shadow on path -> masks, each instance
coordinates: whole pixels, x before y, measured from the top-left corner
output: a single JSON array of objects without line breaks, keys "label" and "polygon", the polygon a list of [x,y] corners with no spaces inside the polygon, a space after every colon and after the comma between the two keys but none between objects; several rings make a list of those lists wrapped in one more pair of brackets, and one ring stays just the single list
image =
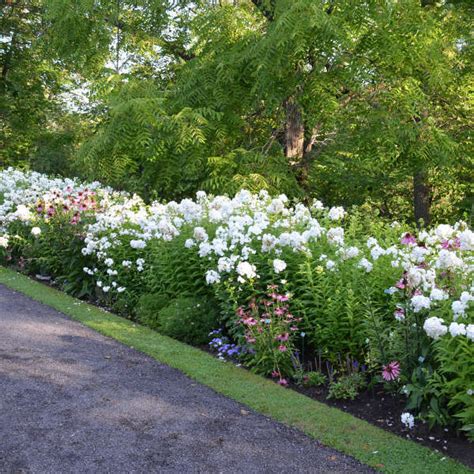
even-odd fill
[{"label": "shadow on path", "polygon": [[58,312],[0,285],[0,472],[37,472],[41,473],[88,472],[277,473],[281,472],[314,473],[373,472],[353,459],[323,446],[299,432],[264,417],[188,378],[176,370],[70,320]]}]

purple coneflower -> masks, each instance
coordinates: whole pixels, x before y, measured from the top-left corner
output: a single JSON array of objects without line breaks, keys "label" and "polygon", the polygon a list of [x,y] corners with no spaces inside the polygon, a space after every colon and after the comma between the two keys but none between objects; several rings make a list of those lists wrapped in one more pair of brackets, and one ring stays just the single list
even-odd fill
[{"label": "purple coneflower", "polygon": [[382,369],[382,375],[383,379],[387,381],[391,381],[395,380],[399,377],[400,373],[400,365],[398,361],[393,361],[388,364],[383,366]]}]

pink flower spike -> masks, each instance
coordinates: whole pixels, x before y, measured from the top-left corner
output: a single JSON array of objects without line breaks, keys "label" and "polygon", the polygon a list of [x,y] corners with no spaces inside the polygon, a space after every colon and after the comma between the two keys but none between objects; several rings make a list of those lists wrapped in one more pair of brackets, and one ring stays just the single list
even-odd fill
[{"label": "pink flower spike", "polygon": [[279,371],[274,370],[271,375],[273,377],[271,378],[276,378],[281,377],[281,375]]},{"label": "pink flower spike", "polygon": [[278,384],[285,387],[288,386],[288,381],[286,379],[282,378],[278,381]]},{"label": "pink flower spike", "polygon": [[399,377],[400,373],[400,365],[398,361],[393,361],[388,364],[383,366],[382,369],[382,375],[383,379],[387,381],[391,381],[395,380]]}]

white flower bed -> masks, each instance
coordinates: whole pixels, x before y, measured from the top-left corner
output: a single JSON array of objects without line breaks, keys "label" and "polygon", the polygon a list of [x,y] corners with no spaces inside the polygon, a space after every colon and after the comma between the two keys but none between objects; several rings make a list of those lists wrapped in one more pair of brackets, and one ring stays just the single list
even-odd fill
[{"label": "white flower bed", "polygon": [[[382,256],[389,258],[391,267],[406,278],[406,286],[415,291],[409,303],[415,312],[429,309],[448,298],[451,303],[453,320],[463,317],[474,299],[473,268],[474,233],[461,221],[451,226],[443,224],[429,231],[423,231],[417,236],[401,235],[401,243],[384,247],[375,237],[369,237],[361,248],[345,243],[345,230],[340,224],[347,212],[341,207],[326,208],[317,200],[311,208],[302,204],[290,205],[287,196],[271,197],[264,191],[254,195],[242,189],[235,197],[219,196],[213,197],[199,191],[195,200],[187,199],[177,202],[145,204],[140,197],[117,192],[96,182],[85,184],[73,179],[52,179],[36,172],[23,172],[10,168],[0,173],[0,195],[3,199],[0,205],[0,247],[6,248],[10,240],[9,227],[12,222],[19,221],[30,227],[32,235],[36,237],[42,232],[38,224],[47,225],[48,217],[47,208],[59,205],[69,205],[85,194],[97,195],[97,209],[94,222],[87,227],[82,254],[96,257],[96,268],[83,268],[86,275],[97,278],[98,284],[112,291],[123,293],[126,289],[120,282],[120,274],[132,265],[140,272],[147,266],[140,253],[153,240],[169,241],[184,233],[191,236],[185,242],[184,247],[193,248],[209,267],[204,276],[208,284],[216,284],[233,273],[241,284],[259,278],[259,267],[253,261],[256,254],[269,255],[275,274],[282,274],[287,268],[287,262],[281,258],[282,252],[290,250],[295,253],[311,254],[313,245],[323,242],[333,251],[330,260],[325,254],[320,257],[328,271],[335,271],[341,262],[353,259],[358,268],[369,274]],[[453,272],[462,277],[464,291],[458,295],[443,291],[438,285],[443,272]],[[433,317],[426,320],[424,327],[429,336],[436,338],[449,332],[444,320]],[[121,262],[113,260],[114,250],[125,245],[131,247],[125,252],[132,258]],[[472,324],[466,324],[466,330],[450,329],[450,334],[472,337],[474,330]],[[45,208],[38,212],[38,201]],[[207,230],[210,226],[213,230],[211,235]]]}]

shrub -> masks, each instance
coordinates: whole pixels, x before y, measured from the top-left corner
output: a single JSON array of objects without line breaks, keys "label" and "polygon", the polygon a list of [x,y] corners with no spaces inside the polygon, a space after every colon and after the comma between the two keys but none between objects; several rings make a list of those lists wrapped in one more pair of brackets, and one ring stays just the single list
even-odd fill
[{"label": "shrub", "polygon": [[158,327],[159,332],[179,340],[190,344],[199,345],[206,344],[209,340],[209,333],[218,325],[218,313],[215,307],[209,303],[197,298],[187,297],[182,297],[174,300],[160,310],[158,314]]},{"label": "shrub", "polygon": [[312,371],[314,372],[309,372],[304,375],[303,376],[302,383],[304,387],[317,387],[325,384],[326,383],[327,377],[322,373],[318,371]]},{"label": "shrub", "polygon": [[334,398],[335,399],[349,399],[353,400],[366,385],[365,379],[362,373],[358,373],[354,372],[352,374],[340,377],[337,381],[332,381],[329,386],[328,399]]},{"label": "shrub", "polygon": [[298,321],[290,312],[288,295],[279,293],[277,285],[270,285],[264,298],[252,301],[247,308],[240,307],[237,312],[238,318],[237,324],[244,329],[244,340],[248,348],[246,362],[255,372],[272,376],[279,379],[279,383],[285,386],[288,382],[285,377],[291,377],[295,371],[294,357],[295,349],[295,334],[298,329],[297,325]]},{"label": "shrub", "polygon": [[153,329],[159,329],[160,326],[159,321],[159,312],[169,303],[169,299],[161,293],[151,293],[143,295],[140,297],[136,311],[136,315],[139,322]]},{"label": "shrub", "polygon": [[[215,348],[222,356],[228,350],[258,373],[271,374],[284,386],[289,376],[302,381],[305,356],[317,356],[319,369],[326,364],[331,379],[333,372],[340,377],[331,386],[330,396],[354,396],[361,386],[351,367],[359,364],[375,382],[385,380],[384,388],[392,392],[405,388],[410,409],[417,417],[464,430],[472,437],[474,432],[472,369],[474,330],[474,303],[473,270],[474,233],[466,223],[444,224],[417,232],[400,223],[389,223],[362,209],[349,212],[340,207],[326,208],[320,202],[291,204],[286,196],[273,197],[263,190],[256,195],[242,189],[233,198],[197,192],[196,199],[146,204],[140,197],[119,193],[95,183],[87,185],[74,180],[48,178],[43,175],[10,169],[0,172],[0,258],[29,272],[48,273],[70,293],[92,299],[132,317],[137,307],[139,320],[183,341],[205,345],[209,332],[217,326],[218,310],[225,336]],[[291,300],[291,313],[287,301],[275,299],[267,287],[276,283],[285,289],[274,294]]]}]

